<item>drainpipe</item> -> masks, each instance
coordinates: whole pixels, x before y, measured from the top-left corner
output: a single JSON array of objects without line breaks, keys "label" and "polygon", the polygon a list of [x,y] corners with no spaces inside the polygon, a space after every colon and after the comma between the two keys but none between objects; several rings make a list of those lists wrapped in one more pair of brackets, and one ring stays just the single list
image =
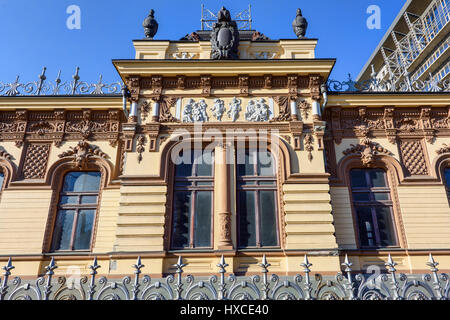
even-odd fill
[{"label": "drainpipe", "polygon": [[324,82],[321,86],[321,91],[323,98],[322,111],[322,115],[324,111],[326,106],[327,106],[328,101],[327,84],[325,83]]},{"label": "drainpipe", "polygon": [[123,104],[123,112],[126,118],[128,119],[129,113],[128,115],[127,106],[127,100],[130,95],[128,88],[125,86],[123,86],[121,92],[122,90]]}]

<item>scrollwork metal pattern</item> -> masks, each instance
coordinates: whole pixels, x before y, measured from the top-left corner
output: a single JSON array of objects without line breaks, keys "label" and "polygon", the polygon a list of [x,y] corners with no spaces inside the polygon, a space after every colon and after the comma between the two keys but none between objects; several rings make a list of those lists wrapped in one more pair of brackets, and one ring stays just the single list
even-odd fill
[{"label": "scrollwork metal pattern", "polygon": [[97,83],[93,83],[91,84],[80,80],[79,72],[80,68],[77,66],[75,73],[72,77],[73,81],[65,82],[61,80],[61,72],[60,70],[54,83],[48,82],[45,74],[46,72],[46,67],[44,67],[38,81],[23,83],[19,81],[20,77],[18,75],[14,82],[6,83],[0,82],[0,96],[16,96],[33,95],[37,96],[46,95],[87,95],[120,94],[124,84],[119,82],[109,84],[103,83],[102,75],[100,75]]},{"label": "scrollwork metal pattern", "polygon": [[297,274],[291,278],[274,274],[268,276],[270,264],[264,254],[260,265],[262,274],[249,277],[237,277],[233,274],[225,277],[227,264],[222,256],[218,265],[220,276],[212,275],[208,278],[196,278],[192,275],[183,276],[186,265],[180,255],[175,266],[175,275],[169,275],[162,279],[154,280],[148,275],[142,275],[143,265],[139,256],[133,267],[135,276],[126,276],[121,279],[109,279],[103,275],[96,281],[97,270],[100,266],[96,257],[90,267],[91,271],[89,276],[82,276],[76,281],[60,276],[55,281],[54,272],[58,267],[53,258],[47,267],[45,275],[33,281],[24,282],[21,278],[17,277],[10,281],[11,272],[14,268],[11,258],[3,268],[3,276],[0,280],[0,300],[450,300],[450,284],[448,274],[438,274],[438,264],[430,253],[427,264],[430,268],[431,274],[425,274],[421,276],[398,273],[395,267],[397,263],[389,256],[385,264],[387,273],[377,275],[361,274],[352,275],[352,266],[346,255],[343,264],[343,273],[339,272],[334,278],[317,274],[310,276],[312,265],[306,255],[301,265],[304,275]]}]

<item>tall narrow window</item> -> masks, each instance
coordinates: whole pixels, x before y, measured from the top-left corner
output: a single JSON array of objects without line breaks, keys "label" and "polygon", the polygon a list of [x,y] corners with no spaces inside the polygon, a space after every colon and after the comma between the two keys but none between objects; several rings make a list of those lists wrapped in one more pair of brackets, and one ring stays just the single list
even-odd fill
[{"label": "tall narrow window", "polygon": [[238,213],[238,246],[241,248],[246,248],[275,247],[279,245],[277,213],[277,189],[276,172],[273,157],[270,152],[264,151],[265,152],[256,151],[246,151],[245,156],[245,163],[241,163],[237,162],[237,191]]},{"label": "tall narrow window", "polygon": [[450,202],[450,168],[446,168],[444,171],[446,187],[447,192],[447,196]]},{"label": "tall narrow window", "polygon": [[4,178],[4,174],[1,170],[0,168],[0,194],[3,188]]},{"label": "tall narrow window", "polygon": [[98,203],[101,176],[101,172],[68,172],[64,178],[64,183],[60,195],[56,220],[53,234],[52,247],[52,251],[65,251],[88,250],[91,248],[93,229]]},{"label": "tall narrow window", "polygon": [[359,241],[361,247],[380,247],[397,246],[397,241],[394,225],[393,212],[393,204],[386,174],[382,169],[353,169],[350,173],[353,204],[356,215],[359,232]]},{"label": "tall narrow window", "polygon": [[[198,156],[192,149],[189,163],[181,163],[175,166],[173,201],[172,231],[171,244],[172,249],[201,248],[212,248],[213,188],[213,152],[199,152]],[[183,158],[182,152],[179,158]]]}]

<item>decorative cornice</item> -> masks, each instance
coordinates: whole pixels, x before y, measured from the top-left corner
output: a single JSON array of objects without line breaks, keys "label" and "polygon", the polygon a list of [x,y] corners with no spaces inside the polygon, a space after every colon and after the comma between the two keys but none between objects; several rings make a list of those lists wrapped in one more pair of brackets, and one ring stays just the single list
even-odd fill
[{"label": "decorative cornice", "polygon": [[390,151],[386,149],[379,144],[371,141],[367,138],[363,138],[360,142],[360,144],[355,145],[351,144],[352,147],[345,150],[343,152],[344,155],[349,155],[353,154],[360,155],[363,166],[367,167],[371,167],[376,162],[376,157],[380,154],[389,155],[393,155]]},{"label": "decorative cornice", "polygon": [[450,145],[448,145],[444,143],[442,148],[441,148],[437,150],[436,149],[436,153],[440,155],[440,154],[449,153],[450,153]]},{"label": "decorative cornice", "polygon": [[88,163],[89,159],[96,156],[104,159],[108,159],[108,155],[102,152],[99,147],[91,145],[83,140],[78,142],[77,146],[69,148],[71,149],[58,155],[59,158],[71,157],[75,165],[79,168],[86,168]]},{"label": "decorative cornice", "polygon": [[5,160],[10,160],[12,159],[12,155],[7,152],[4,148],[0,146],[0,158],[7,159]]}]

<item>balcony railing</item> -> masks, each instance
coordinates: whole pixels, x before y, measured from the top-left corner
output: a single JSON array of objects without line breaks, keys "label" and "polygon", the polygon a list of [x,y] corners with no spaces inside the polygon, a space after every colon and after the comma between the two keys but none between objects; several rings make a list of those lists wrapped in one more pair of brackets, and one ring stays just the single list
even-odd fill
[{"label": "balcony railing", "polygon": [[175,266],[175,274],[156,280],[142,274],[143,265],[140,256],[132,267],[134,275],[115,280],[104,277],[97,278],[99,266],[96,257],[90,267],[91,271],[89,276],[74,276],[73,272],[69,277],[59,276],[56,280],[54,270],[58,267],[53,258],[47,267],[45,275],[33,281],[24,281],[18,277],[10,280],[14,267],[10,258],[4,269],[3,277],[0,281],[0,300],[446,300],[450,299],[450,282],[447,274],[439,273],[438,264],[430,253],[427,264],[430,269],[431,274],[417,275],[408,275],[396,272],[397,263],[390,256],[384,265],[386,270],[383,274],[379,266],[371,266],[372,274],[352,274],[352,265],[346,256],[342,264],[344,272],[338,272],[334,278],[312,273],[312,265],[306,255],[301,265],[303,273],[290,277],[273,274],[269,276],[269,263],[264,255],[259,265],[262,274],[249,277],[237,277],[232,274],[226,275],[228,266],[223,256],[218,265],[218,275],[214,274],[207,278],[196,279],[193,275],[184,275],[185,264],[180,256]]},{"label": "balcony railing", "polygon": [[393,92],[391,93],[408,92],[414,93],[423,92],[421,93],[428,92],[434,93],[439,92],[450,92],[450,79],[445,79],[437,77],[434,77],[430,74],[428,79],[424,80],[417,80],[413,81],[409,79],[409,76],[405,77],[402,81],[389,80],[383,79],[378,79],[375,72],[372,72],[371,78],[367,80],[353,81],[350,74],[347,81],[339,81],[331,79],[327,81],[327,90],[330,92],[364,92],[368,93],[377,92]]},{"label": "balcony railing", "polygon": [[31,82],[23,83],[19,81],[19,76],[17,76],[14,82],[6,83],[0,82],[0,96],[15,96],[32,95],[36,96],[45,95],[83,95],[90,94],[94,95],[113,94],[120,94],[124,84],[118,82],[107,84],[103,83],[102,76],[101,74],[97,83],[90,84],[80,80],[79,71],[79,67],[77,67],[75,73],[72,77],[72,81],[63,81],[61,78],[61,72],[60,70],[54,83],[47,81],[46,73],[46,67],[44,67],[41,74],[38,78],[39,80]]}]

